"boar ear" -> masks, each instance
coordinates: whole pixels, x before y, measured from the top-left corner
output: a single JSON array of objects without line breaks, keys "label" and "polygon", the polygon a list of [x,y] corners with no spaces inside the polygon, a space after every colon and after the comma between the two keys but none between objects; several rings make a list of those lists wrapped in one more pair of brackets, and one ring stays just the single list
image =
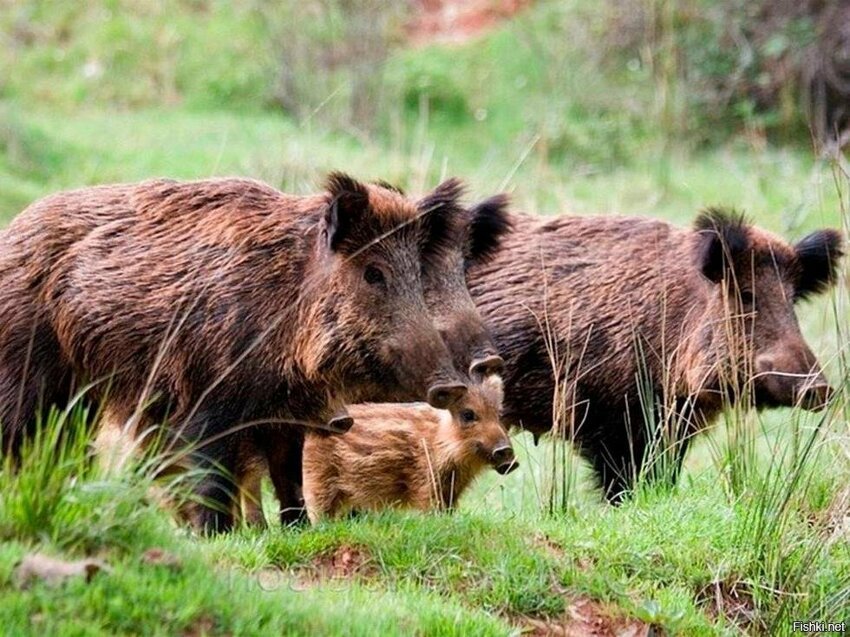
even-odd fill
[{"label": "boar ear", "polygon": [[829,229],[814,232],[808,235],[794,245],[799,268],[795,285],[795,300],[802,300],[818,294],[826,290],[836,282],[838,274],[837,268],[840,260],[843,255],[843,241],[839,231]]},{"label": "boar ear", "polygon": [[491,376],[500,376],[504,370],[504,361],[501,356],[492,353],[488,355],[483,355],[476,358],[470,363],[469,374],[471,377],[479,382]]},{"label": "boar ear", "polygon": [[512,223],[507,208],[509,204],[509,198],[507,194],[501,194],[489,198],[479,203],[470,209],[470,218],[467,244],[464,257],[467,264],[484,263],[493,258],[498,250],[503,238],[512,228]]},{"label": "boar ear", "polygon": [[421,199],[417,205],[420,217],[420,225],[422,229],[421,240],[422,252],[425,259],[441,254],[451,249],[452,241],[458,216],[461,211],[458,201],[462,194],[464,187],[460,180],[452,178],[440,184],[430,193]]},{"label": "boar ear", "polygon": [[696,265],[707,279],[718,284],[733,268],[738,256],[747,250],[749,245],[748,224],[743,214],[721,208],[707,208],[697,216],[694,227],[698,234],[695,255]]},{"label": "boar ear", "polygon": [[350,236],[352,229],[358,220],[362,218],[369,204],[368,190],[366,186],[347,175],[339,172],[332,172],[326,180],[326,189],[330,198],[324,221],[324,230],[329,248],[334,251],[338,250],[343,242]]}]

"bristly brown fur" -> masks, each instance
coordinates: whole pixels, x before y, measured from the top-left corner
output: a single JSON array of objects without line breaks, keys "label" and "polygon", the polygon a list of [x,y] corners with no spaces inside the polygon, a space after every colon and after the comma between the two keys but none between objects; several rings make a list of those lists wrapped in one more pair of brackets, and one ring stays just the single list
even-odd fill
[{"label": "bristly brown fur", "polygon": [[[800,332],[791,302],[795,296],[825,289],[835,279],[834,268],[840,253],[837,232],[815,233],[795,246],[746,222],[740,214],[714,209],[701,213],[693,229],[680,229],[662,221],[642,218],[565,216],[545,219],[513,214],[513,229],[492,261],[469,269],[470,291],[505,362],[505,423],[530,429],[535,436],[552,431],[571,439],[592,464],[607,498],[616,503],[633,487],[635,478],[645,469],[645,453],[655,445],[673,451],[668,477],[674,479],[691,437],[718,416],[723,407],[738,402],[763,407],[800,404],[813,408],[823,405],[830,390],[815,357]],[[666,431],[673,439],[654,440],[648,431]],[[813,264],[801,276],[802,263]]]},{"label": "bristly brown fur", "polygon": [[[452,508],[474,479],[493,462],[492,451],[510,446],[507,433],[498,420],[503,387],[498,377],[490,377],[481,384],[471,386],[467,398],[449,412],[418,405],[367,404],[350,407],[355,423],[351,430],[343,435],[328,437],[308,435],[304,450],[304,497],[309,517],[314,523],[325,517],[335,517],[347,511],[377,510],[386,507],[407,507],[422,510]],[[471,424],[462,422],[459,415],[466,408],[477,413],[478,420]]]},{"label": "bristly brown fur", "polygon": [[[168,442],[183,450],[202,445],[191,457],[199,468],[218,468],[198,486],[197,496],[215,506],[199,506],[194,517],[199,528],[225,531],[231,524],[228,510],[239,436],[226,433],[248,421],[304,422],[321,426],[340,413],[345,402],[360,399],[423,400],[434,382],[463,382],[426,306],[421,280],[423,264],[422,223],[415,203],[395,193],[336,172],[327,179],[327,191],[311,197],[292,197],[258,182],[238,178],[187,182],[165,180],[90,188],[54,195],[29,206],[0,236],[0,412],[5,450],[13,454],[31,433],[38,407],[65,403],[78,380],[96,382],[87,395],[124,423],[136,415],[140,430],[164,422]],[[281,424],[273,430],[275,465],[287,467],[286,481],[300,482],[301,429]],[[384,280],[364,276],[369,269],[387,274]],[[449,224],[457,223],[452,208],[442,212]],[[282,485],[282,501],[293,493]]]}]

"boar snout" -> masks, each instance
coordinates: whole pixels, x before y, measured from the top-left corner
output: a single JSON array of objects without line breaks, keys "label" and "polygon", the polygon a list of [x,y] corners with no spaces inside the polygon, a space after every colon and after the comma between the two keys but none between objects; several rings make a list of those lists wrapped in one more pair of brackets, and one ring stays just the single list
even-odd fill
[{"label": "boar snout", "polygon": [[504,361],[500,355],[492,354],[483,357],[477,358],[471,362],[469,371],[471,376],[482,378],[492,375],[501,375],[504,369]]},{"label": "boar snout", "polygon": [[824,408],[833,392],[821,370],[814,356],[809,350],[795,351],[791,348],[781,355],[765,354],[757,357],[755,362],[757,402],[765,405],[786,406],[799,406],[805,409],[815,411]]},{"label": "boar snout", "polygon": [[491,461],[494,468],[499,474],[504,475],[509,473],[518,468],[519,464],[516,460],[513,449],[509,443],[498,447],[491,452]]},{"label": "boar snout", "polygon": [[812,411],[818,411],[825,408],[834,391],[828,384],[822,374],[818,374],[812,381],[804,383],[798,388],[797,398],[796,402],[804,409]]},{"label": "boar snout", "polygon": [[433,385],[428,389],[427,398],[427,402],[433,407],[439,409],[446,409],[455,404],[465,397],[468,389],[465,384],[458,382],[442,383]]}]

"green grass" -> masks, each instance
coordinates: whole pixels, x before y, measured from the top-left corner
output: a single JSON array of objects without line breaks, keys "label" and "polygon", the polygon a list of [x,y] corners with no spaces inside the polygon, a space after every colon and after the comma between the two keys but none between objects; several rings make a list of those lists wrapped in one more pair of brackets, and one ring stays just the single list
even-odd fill
[{"label": "green grass", "polygon": [[[792,619],[850,621],[850,530],[847,525],[850,472],[845,314],[849,300],[844,280],[835,295],[800,308],[802,329],[836,384],[844,378],[843,401],[827,418],[784,410],[759,415],[731,413],[692,448],[680,486],[670,493],[647,486],[619,509],[603,505],[582,462],[548,442],[535,447],[526,433],[514,437],[523,468],[507,477],[487,475],[469,492],[456,515],[380,514],[303,529],[242,530],[225,537],[200,539],[181,528],[148,496],[149,472],[143,465],[112,476],[92,462],[83,413],[53,414],[20,471],[0,470],[0,632],[7,634],[517,634],[526,618],[561,617],[577,599],[596,599],[612,613],[658,625],[671,635],[790,634]],[[0,226],[40,196],[65,188],[166,176],[186,179],[235,174],[259,178],[291,192],[312,192],[329,169],[344,169],[362,178],[384,178],[419,192],[451,174],[464,177],[474,197],[508,189],[518,209],[542,214],[603,213],[652,214],[686,226],[705,204],[730,204],[747,211],[757,223],[793,239],[818,226],[847,226],[848,180],[831,161],[813,158],[805,145],[775,147],[744,133],[719,146],[699,148],[662,130],[650,76],[590,56],[600,33],[588,1],[546,2],[511,23],[462,47],[393,48],[383,70],[385,87],[372,131],[340,126],[333,94],[308,103],[312,117],[292,118],[269,104],[274,88],[275,22],[260,10],[265,3],[244,1],[232,8],[225,2],[142,3],[144,16],[131,19],[113,2],[96,9],[44,2],[13,3],[0,7],[0,28],[15,46],[0,48]],[[111,571],[53,589],[41,584],[22,590],[14,580],[15,563],[33,550],[70,558],[95,556],[108,562]],[[348,550],[362,560],[352,577],[330,577],[329,562]],[[144,563],[143,554],[155,546],[179,557],[177,570]],[[746,622],[733,614],[728,590],[742,591]],[[104,74],[86,80],[81,67],[98,60]],[[553,476],[568,474],[567,491]],[[717,598],[728,612],[715,612]]]},{"label": "green grass", "polygon": [[[611,612],[657,625],[671,634],[739,634],[732,618],[714,614],[711,599],[717,587],[737,588],[752,595],[750,632],[790,635],[790,621],[802,617],[842,619],[850,608],[850,549],[837,506],[850,474],[846,461],[832,456],[847,439],[837,420],[826,432],[803,435],[817,443],[810,452],[787,457],[789,434],[765,423],[756,443],[772,462],[753,454],[754,470],[742,493],[732,493],[719,460],[702,467],[712,448],[725,448],[722,429],[693,454],[681,487],[671,493],[645,488],[619,509],[603,505],[582,479],[563,513],[545,513],[546,482],[551,473],[547,446],[530,449],[527,435],[516,437],[524,469],[506,478],[488,475],[476,485],[455,515],[388,512],[306,528],[244,530],[211,539],[196,538],[171,523],[169,514],[146,496],[150,482],[143,467],[130,467],[117,475],[105,471],[92,457],[82,410],[67,415],[53,414],[18,470],[0,472],[0,616],[5,634],[170,634],[203,629],[210,634],[323,633],[366,634],[505,634],[515,632],[525,617],[560,617],[574,600],[589,598],[607,605]],[[21,590],[14,577],[15,564],[26,554],[35,551],[71,558],[95,555],[110,566],[89,581],[71,580],[55,589],[41,583]],[[161,548],[178,558],[178,567],[147,564],[142,556],[150,548]],[[354,551],[357,557],[352,568],[329,566],[334,556]],[[274,506],[266,493],[268,514]],[[797,470],[801,480],[788,479]]]}]

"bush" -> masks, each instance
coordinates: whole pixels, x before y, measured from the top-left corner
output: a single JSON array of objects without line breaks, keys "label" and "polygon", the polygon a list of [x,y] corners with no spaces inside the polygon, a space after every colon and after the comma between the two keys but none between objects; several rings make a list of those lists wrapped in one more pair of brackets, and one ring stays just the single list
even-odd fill
[{"label": "bush", "polygon": [[670,108],[679,111],[678,132],[696,129],[708,137],[716,130],[729,131],[745,126],[788,137],[808,137],[808,128],[822,141],[838,138],[850,122],[850,7],[844,3],[825,3],[818,0],[720,0],[631,0],[609,3],[607,46],[650,67],[661,84],[678,84],[678,90],[669,90],[679,101]]},{"label": "bush", "polygon": [[316,118],[321,122],[334,128],[353,128],[370,133],[378,120],[383,101],[384,85],[384,65],[394,46],[402,40],[407,4],[383,0],[313,0],[301,3],[285,3],[281,6],[266,6],[265,17],[271,29],[277,76],[273,90],[273,101],[301,122]]}]

